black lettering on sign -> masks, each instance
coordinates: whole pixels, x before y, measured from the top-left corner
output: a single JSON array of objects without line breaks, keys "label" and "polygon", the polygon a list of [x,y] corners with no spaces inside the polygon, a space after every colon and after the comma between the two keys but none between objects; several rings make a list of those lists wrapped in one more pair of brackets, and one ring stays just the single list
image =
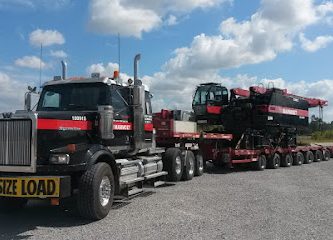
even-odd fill
[{"label": "black lettering on sign", "polygon": [[17,195],[17,183],[18,181],[17,180],[13,180],[13,192],[12,190],[13,195]]},{"label": "black lettering on sign", "polygon": [[27,184],[27,191],[29,195],[34,195],[36,191],[37,187],[37,185],[35,181],[33,180],[29,180]]},{"label": "black lettering on sign", "polygon": [[55,194],[56,189],[56,185],[55,181],[50,179],[51,180],[47,180],[47,186],[48,192],[47,190],[47,195],[51,195]]},{"label": "black lettering on sign", "polygon": [[3,181],[4,180],[0,179],[0,194],[1,194],[5,193],[3,191],[3,187],[2,184],[3,186]]},{"label": "black lettering on sign", "polygon": [[7,179],[6,181],[8,184],[7,183],[5,193],[8,194],[12,194],[11,187],[12,189],[12,180]]},{"label": "black lettering on sign", "polygon": [[46,185],[45,180],[39,180],[37,189],[37,193],[38,195],[42,194],[45,195],[46,193]]},{"label": "black lettering on sign", "polygon": [[26,181],[24,180],[23,179],[21,183],[22,187],[21,193],[24,197],[24,195],[27,195],[26,185]]}]

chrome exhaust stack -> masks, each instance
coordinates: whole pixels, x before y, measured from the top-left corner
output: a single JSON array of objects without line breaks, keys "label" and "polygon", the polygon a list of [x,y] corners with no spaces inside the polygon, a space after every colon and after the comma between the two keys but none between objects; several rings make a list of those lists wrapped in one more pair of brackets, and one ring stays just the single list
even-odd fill
[{"label": "chrome exhaust stack", "polygon": [[134,121],[133,128],[134,126],[134,144],[135,150],[133,151],[138,151],[144,148],[145,131],[144,130],[144,122],[145,100],[145,92],[143,84],[142,86],[142,81],[138,79],[138,64],[141,58],[141,54],[137,54],[134,59],[134,76],[133,97]]},{"label": "chrome exhaust stack", "polygon": [[67,76],[67,62],[63,61],[61,61],[62,67],[62,79],[65,80]]}]

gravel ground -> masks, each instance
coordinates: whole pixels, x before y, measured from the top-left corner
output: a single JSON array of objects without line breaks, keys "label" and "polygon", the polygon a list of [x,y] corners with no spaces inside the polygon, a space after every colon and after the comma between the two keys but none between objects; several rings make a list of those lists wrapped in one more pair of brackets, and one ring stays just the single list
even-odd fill
[{"label": "gravel ground", "polygon": [[333,160],[327,162],[315,163],[298,167],[284,168],[259,172],[243,169],[237,169],[231,172],[211,168],[201,177],[188,182],[180,182],[173,186],[162,187],[120,205],[111,211],[108,217],[98,222],[86,222],[76,216],[76,212],[57,207],[52,207],[36,202],[31,203],[24,211],[7,216],[0,214],[0,239],[116,239],[183,239],[295,239],[333,239]]}]

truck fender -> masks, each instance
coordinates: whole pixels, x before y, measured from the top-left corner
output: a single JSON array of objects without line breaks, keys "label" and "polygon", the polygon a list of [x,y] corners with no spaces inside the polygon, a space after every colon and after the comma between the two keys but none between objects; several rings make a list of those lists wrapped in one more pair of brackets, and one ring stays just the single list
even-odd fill
[{"label": "truck fender", "polygon": [[87,165],[86,170],[90,169],[93,165],[99,162],[105,162],[109,164],[112,170],[116,186],[115,193],[117,193],[119,188],[119,176],[120,174],[117,167],[116,166],[116,162],[114,157],[111,151],[103,146],[101,145],[94,145],[87,151],[86,156],[86,161]]}]

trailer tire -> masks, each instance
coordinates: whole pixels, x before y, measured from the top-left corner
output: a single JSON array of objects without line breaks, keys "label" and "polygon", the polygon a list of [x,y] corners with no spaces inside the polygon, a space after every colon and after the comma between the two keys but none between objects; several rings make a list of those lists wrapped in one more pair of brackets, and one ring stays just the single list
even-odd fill
[{"label": "trailer tire", "polygon": [[270,159],[268,162],[268,167],[272,169],[278,169],[280,166],[281,162],[281,158],[279,154],[277,153],[275,153]]},{"label": "trailer tire", "polygon": [[202,153],[199,151],[198,151],[195,156],[195,171],[194,175],[197,176],[202,176],[204,172],[204,162]]},{"label": "trailer tire", "polygon": [[324,150],[323,153],[323,161],[329,161],[330,159],[330,155],[331,155],[329,151],[330,150]]},{"label": "trailer tire", "polygon": [[182,179],[188,181],[188,180],[192,180],[194,176],[195,170],[195,156],[193,152],[188,150],[186,151],[185,152],[185,167],[183,171],[183,174]]},{"label": "trailer tire", "polygon": [[294,159],[293,164],[297,166],[302,165],[304,162],[304,156],[302,152],[297,152],[295,156],[294,155]]},{"label": "trailer tire", "polygon": [[255,170],[262,171],[266,168],[267,162],[266,156],[262,154],[262,155],[259,156],[257,161],[253,163],[253,167]]},{"label": "trailer tire", "polygon": [[11,212],[19,210],[25,207],[28,201],[27,199],[21,198],[14,198],[0,197],[0,212],[5,213],[11,213]]},{"label": "trailer tire", "polygon": [[322,161],[323,157],[323,152],[319,150],[316,150],[314,154],[315,158],[314,156],[314,162],[318,162]]},{"label": "trailer tire", "polygon": [[168,180],[173,182],[177,182],[180,181],[182,176],[184,167],[183,166],[183,162],[180,149],[176,148],[168,148],[163,158],[163,164],[165,167],[165,169],[168,173]]},{"label": "trailer tire", "polygon": [[89,219],[94,220],[98,220],[102,219],[107,216],[112,206],[115,186],[114,177],[110,166],[107,163],[101,162],[94,165],[81,176],[79,184],[79,190],[77,202],[79,214],[83,217]]},{"label": "trailer tire", "polygon": [[304,164],[311,164],[314,160],[314,155],[312,151],[307,151],[305,154]]},{"label": "trailer tire", "polygon": [[291,154],[287,154],[282,158],[281,162],[281,166],[284,167],[290,167],[292,165],[293,161],[292,155]]}]

